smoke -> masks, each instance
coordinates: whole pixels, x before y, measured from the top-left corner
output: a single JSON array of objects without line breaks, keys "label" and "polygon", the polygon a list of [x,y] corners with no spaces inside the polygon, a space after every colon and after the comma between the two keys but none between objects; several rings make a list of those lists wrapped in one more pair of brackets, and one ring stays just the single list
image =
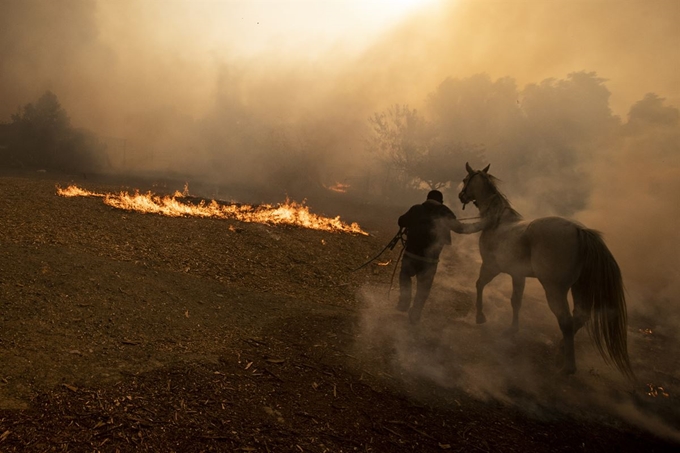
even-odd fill
[{"label": "smoke", "polygon": [[[432,400],[432,393],[442,395],[441,401],[451,401],[443,397],[447,389],[458,391],[481,401],[497,401],[517,408],[535,418],[551,418],[559,412],[580,419],[606,414],[668,439],[680,441],[680,432],[676,427],[679,416],[676,407],[672,381],[660,382],[657,367],[661,367],[658,354],[649,355],[649,347],[641,334],[629,334],[631,357],[640,381],[634,384],[624,379],[617,371],[606,365],[584,330],[577,335],[575,342],[578,372],[571,376],[559,376],[556,363],[561,336],[556,319],[550,311],[538,281],[528,280],[520,320],[520,331],[512,336],[504,331],[510,324],[512,313],[509,300],[511,291],[509,279],[500,276],[485,289],[486,324],[476,325],[474,313],[474,276],[469,272],[477,263],[469,263],[467,268],[457,263],[455,274],[440,271],[419,326],[411,326],[406,315],[395,310],[396,296],[388,300],[383,287],[365,286],[359,296],[364,305],[355,353],[362,361],[363,368],[387,377],[414,400],[437,406],[437,398]],[[663,354],[675,354],[677,347],[664,342]],[[652,394],[653,382],[672,395]],[[467,254],[469,244],[458,244]],[[451,256],[445,256],[442,264],[446,265]],[[433,390],[432,382],[441,390]]]},{"label": "smoke", "polygon": [[[344,18],[342,2],[325,4],[295,1],[281,2],[272,6],[271,2],[97,2],[90,0],[69,0],[59,5],[43,0],[16,1],[3,0],[0,27],[3,45],[0,49],[0,119],[5,120],[21,106],[36,99],[46,90],[56,93],[75,125],[88,128],[111,140],[110,151],[117,170],[187,171],[202,176],[228,182],[237,175],[247,180],[261,172],[261,162],[282,147],[299,148],[300,143],[314,149],[312,158],[326,158],[322,172],[340,165],[336,155],[342,153],[344,169],[363,148],[364,123],[374,106],[352,89],[354,83],[343,69],[350,65],[349,50],[357,43],[338,42],[326,36],[314,24],[320,17],[327,24],[334,14]],[[349,24],[361,32],[360,19]],[[278,139],[261,139],[275,134]]]},{"label": "smoke", "polygon": [[676,226],[680,217],[677,194],[680,189],[680,110],[665,105],[663,100],[654,95],[648,95],[632,107],[625,128],[625,134],[609,149],[603,152],[589,170],[594,183],[588,208],[579,214],[579,219],[590,226],[605,232],[605,238],[621,266],[629,295],[629,309],[646,317],[645,321],[667,333],[675,331],[680,321],[680,314],[675,303],[680,295],[680,241]]},{"label": "smoke", "polygon": [[[679,105],[677,62],[677,3],[670,0],[616,2],[456,1],[433,3],[390,27],[367,29],[368,17],[384,15],[395,7],[385,4],[381,10],[353,10],[354,16],[347,15],[341,2],[155,2],[71,0],[64,2],[2,0],[0,63],[0,118],[8,118],[19,106],[33,101],[48,89],[57,94],[76,126],[86,127],[101,135],[126,140],[126,170],[141,168],[176,171],[192,161],[192,172],[213,171],[211,156],[224,152],[230,159],[235,153],[222,137],[205,137],[204,122],[224,123],[227,135],[229,118],[218,113],[225,102],[233,103],[264,132],[285,127],[301,135],[312,129],[322,138],[314,157],[328,156],[322,171],[336,178],[356,171],[356,159],[364,158],[367,116],[396,102],[417,105],[447,77],[464,77],[485,72],[493,79],[510,76],[521,86],[581,70],[594,71],[608,80],[614,113],[622,114],[648,91],[655,91],[675,105]],[[111,153],[122,154],[121,146],[111,146]],[[111,157],[122,168],[120,155]]]}]

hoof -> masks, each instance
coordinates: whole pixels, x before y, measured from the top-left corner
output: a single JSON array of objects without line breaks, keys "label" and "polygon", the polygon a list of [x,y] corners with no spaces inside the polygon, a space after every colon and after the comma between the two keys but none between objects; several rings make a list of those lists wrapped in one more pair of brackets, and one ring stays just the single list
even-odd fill
[{"label": "hoof", "polygon": [[486,318],[484,314],[483,313],[479,313],[476,317],[476,322],[477,324],[481,324],[486,323]]}]

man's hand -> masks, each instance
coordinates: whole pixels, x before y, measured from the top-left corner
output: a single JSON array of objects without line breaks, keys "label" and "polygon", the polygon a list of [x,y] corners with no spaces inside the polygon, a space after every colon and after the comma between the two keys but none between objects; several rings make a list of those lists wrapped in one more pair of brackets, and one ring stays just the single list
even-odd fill
[{"label": "man's hand", "polygon": [[471,224],[465,224],[456,219],[451,222],[451,230],[459,234],[471,234],[476,233],[483,230],[485,226],[485,221],[476,222]]}]

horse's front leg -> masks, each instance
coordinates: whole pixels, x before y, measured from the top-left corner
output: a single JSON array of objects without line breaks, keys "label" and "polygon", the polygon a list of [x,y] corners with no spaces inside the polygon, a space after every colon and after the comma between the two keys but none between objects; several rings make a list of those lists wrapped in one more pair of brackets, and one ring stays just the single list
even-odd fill
[{"label": "horse's front leg", "polygon": [[511,299],[511,303],[513,311],[513,314],[511,326],[507,332],[513,334],[518,331],[518,327],[519,313],[522,303],[523,294],[525,287],[525,283],[526,279],[523,277],[518,277],[512,276],[513,289]]},{"label": "horse's front leg", "polygon": [[486,318],[483,312],[483,293],[484,287],[496,277],[499,273],[495,266],[491,266],[483,262],[481,267],[479,276],[476,282],[476,323],[481,324],[486,322]]}]

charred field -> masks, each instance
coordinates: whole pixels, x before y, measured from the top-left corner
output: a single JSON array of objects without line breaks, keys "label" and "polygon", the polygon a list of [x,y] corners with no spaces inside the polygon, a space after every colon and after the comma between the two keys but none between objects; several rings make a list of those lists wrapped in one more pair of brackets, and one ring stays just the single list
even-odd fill
[{"label": "charred field", "polygon": [[[111,181],[42,174],[0,176],[2,243],[0,254],[0,452],[124,452],[128,451],[383,452],[667,451],[678,446],[678,360],[661,363],[662,356],[678,357],[678,343],[672,336],[648,335],[643,320],[630,319],[631,354],[641,380],[630,385],[597,358],[585,357],[575,377],[555,377],[553,361],[557,329],[533,336],[532,329],[512,340],[501,339],[502,321],[493,319],[481,328],[469,320],[474,296],[474,276],[451,285],[449,275],[473,275],[454,246],[447,251],[420,327],[410,327],[405,316],[395,311],[388,296],[397,253],[391,252],[359,272],[350,272],[382,249],[396,231],[398,210],[330,199],[309,204],[313,212],[361,224],[368,236],[223,220],[185,217],[173,218],[114,209],[93,198],[57,197],[55,187],[73,182],[90,190],[113,191],[133,188]],[[578,347],[588,349],[588,336],[582,333]],[[169,194],[182,187],[165,187]]]}]

